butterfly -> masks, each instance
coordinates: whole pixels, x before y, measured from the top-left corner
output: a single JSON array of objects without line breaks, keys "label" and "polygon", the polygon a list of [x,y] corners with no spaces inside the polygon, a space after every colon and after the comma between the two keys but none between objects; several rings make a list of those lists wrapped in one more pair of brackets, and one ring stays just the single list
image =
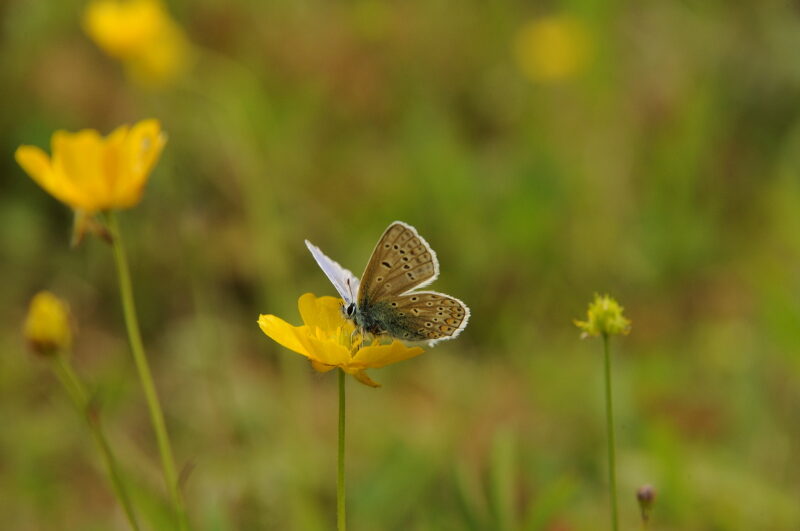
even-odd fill
[{"label": "butterfly", "polygon": [[350,272],[328,257],[317,247],[306,240],[306,245],[316,261],[344,301],[343,312],[346,318],[352,320],[360,330],[377,336],[384,335],[411,342],[423,341],[432,347],[436,342],[457,337],[466,326],[470,315],[470,309],[461,301],[448,295],[432,291],[417,291],[435,280],[439,274],[439,264],[435,253],[425,239],[420,236],[414,227],[403,222],[395,221],[388,226],[376,245],[364,271],[361,281]]}]

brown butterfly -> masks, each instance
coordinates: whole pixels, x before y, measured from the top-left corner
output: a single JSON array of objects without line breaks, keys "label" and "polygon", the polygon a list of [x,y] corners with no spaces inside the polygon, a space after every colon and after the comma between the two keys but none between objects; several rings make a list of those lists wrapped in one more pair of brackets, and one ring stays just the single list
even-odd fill
[{"label": "brown butterfly", "polygon": [[307,240],[305,242],[318,264],[344,300],[343,311],[361,330],[376,335],[386,335],[406,341],[425,341],[431,346],[440,341],[457,337],[466,326],[470,315],[470,309],[461,301],[448,295],[432,291],[416,291],[436,280],[439,274],[439,265],[435,253],[414,227],[396,220],[385,231],[379,240],[369,260],[360,282],[350,271],[343,268]]}]

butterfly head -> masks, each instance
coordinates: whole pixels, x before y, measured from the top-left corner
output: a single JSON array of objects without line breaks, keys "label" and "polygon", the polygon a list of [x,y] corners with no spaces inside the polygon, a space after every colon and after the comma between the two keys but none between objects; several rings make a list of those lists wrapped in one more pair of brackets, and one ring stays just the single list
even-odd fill
[{"label": "butterfly head", "polygon": [[347,319],[353,319],[355,315],[356,311],[356,304],[353,302],[343,304],[342,309],[344,314]]}]

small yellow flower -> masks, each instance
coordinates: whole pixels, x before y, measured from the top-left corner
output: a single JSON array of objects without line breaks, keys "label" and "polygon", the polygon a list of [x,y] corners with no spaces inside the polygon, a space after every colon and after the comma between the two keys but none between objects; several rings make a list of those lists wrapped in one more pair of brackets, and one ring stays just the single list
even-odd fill
[{"label": "small yellow flower", "polygon": [[150,46],[143,48],[135,58],[126,62],[126,68],[130,77],[139,84],[146,87],[157,87],[167,85],[185,71],[189,62],[189,45],[181,29],[173,24],[164,28],[164,30]]},{"label": "small yellow flower", "polygon": [[534,82],[557,82],[573,78],[583,70],[589,58],[590,42],[588,33],[579,20],[567,15],[552,15],[530,21],[518,31],[515,41],[515,51],[518,64],[524,75]]},{"label": "small yellow flower", "polygon": [[155,0],[131,0],[127,1],[109,0],[96,0],[88,3],[84,12],[84,24],[88,34],[108,55],[120,59],[128,59],[138,54],[140,50],[157,38],[169,18],[160,2]]},{"label": "small yellow flower", "polygon": [[190,46],[185,34],[180,26],[172,19],[162,2],[158,0],[93,0],[87,6],[84,12],[84,26],[87,34],[110,56],[122,61],[131,77],[142,85],[149,86],[164,85],[177,78],[186,68],[189,62]]},{"label": "small yellow flower", "polygon": [[113,209],[124,209],[134,206],[140,201],[145,183],[164,146],[166,139],[157,120],[150,119],[139,122],[132,127],[123,124],[104,139],[96,130],[83,130],[76,133],[58,131],[53,134],[51,142],[52,158],[37,146],[22,145],[16,150],[15,157],[20,166],[48,193],[77,211],[87,214]]},{"label": "small yellow flower", "polygon": [[299,298],[298,305],[304,325],[294,326],[273,315],[260,315],[258,323],[263,332],[269,337],[286,348],[309,358],[314,369],[321,372],[326,372],[338,367],[352,375],[362,383],[374,387],[380,386],[367,376],[365,369],[378,368],[423,354],[423,349],[419,347],[408,347],[396,339],[391,344],[372,344],[359,347],[357,338],[353,340],[355,325],[350,321],[345,319],[341,312],[341,299],[326,296],[318,298],[308,292]]},{"label": "small yellow flower", "polygon": [[614,299],[607,295],[602,296],[595,294],[594,300],[589,306],[587,316],[587,321],[581,321],[575,320],[574,324],[583,331],[582,337],[606,335],[611,335],[628,334],[630,330],[631,322],[623,316],[623,308]]},{"label": "small yellow flower", "polygon": [[72,334],[69,322],[69,312],[67,304],[48,291],[41,291],[35,295],[30,304],[29,311],[24,326],[24,336],[34,352],[45,356],[54,355],[69,349],[72,341]]}]

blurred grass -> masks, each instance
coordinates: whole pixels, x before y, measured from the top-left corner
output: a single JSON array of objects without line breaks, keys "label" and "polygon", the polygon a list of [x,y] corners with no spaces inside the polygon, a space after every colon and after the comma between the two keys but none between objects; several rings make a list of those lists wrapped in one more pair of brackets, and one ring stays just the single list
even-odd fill
[{"label": "blurred grass", "polygon": [[81,3],[11,0],[0,5],[0,93],[6,103],[0,124],[0,256],[2,333],[0,337],[0,512],[8,529],[124,529],[85,431],[49,373],[26,354],[19,329],[31,294],[46,287],[70,301],[80,324],[75,363],[97,392],[112,438],[135,486],[146,524],[160,530],[169,518],[144,403],[133,378],[109,250],[100,240],[68,249],[70,214],[26,177],[11,156],[19,143],[47,146],[52,130],[91,127],[107,132],[120,123],[152,116],[161,119],[170,139],[141,205],[122,215],[142,325],[180,463],[193,463],[185,495],[196,529],[330,529],[335,505],[335,379],[313,373],[302,359],[265,340],[255,324],[258,313],[275,313],[297,322],[296,299],[302,292],[334,293],[301,242],[306,237],[358,274],[381,231],[395,218],[414,224],[439,253],[443,274],[434,287],[463,299],[474,311],[466,333],[417,359],[374,374],[385,388],[375,391],[350,382],[348,461],[349,512],[352,529],[592,529],[607,519],[600,351],[572,326],[595,290],[615,294],[633,321],[633,334],[614,345],[622,529],[636,526],[635,488],[649,482],[658,489],[653,529],[794,529],[800,524],[799,483],[800,278],[799,161],[800,13],[793,3],[641,2],[634,5],[576,0],[549,5],[582,21],[592,41],[591,60],[581,74],[557,84],[531,83],[514,59],[514,35],[530,19],[550,13],[518,3],[377,2],[170,2],[169,7],[200,52],[190,78],[157,92],[138,88],[80,30]]}]

